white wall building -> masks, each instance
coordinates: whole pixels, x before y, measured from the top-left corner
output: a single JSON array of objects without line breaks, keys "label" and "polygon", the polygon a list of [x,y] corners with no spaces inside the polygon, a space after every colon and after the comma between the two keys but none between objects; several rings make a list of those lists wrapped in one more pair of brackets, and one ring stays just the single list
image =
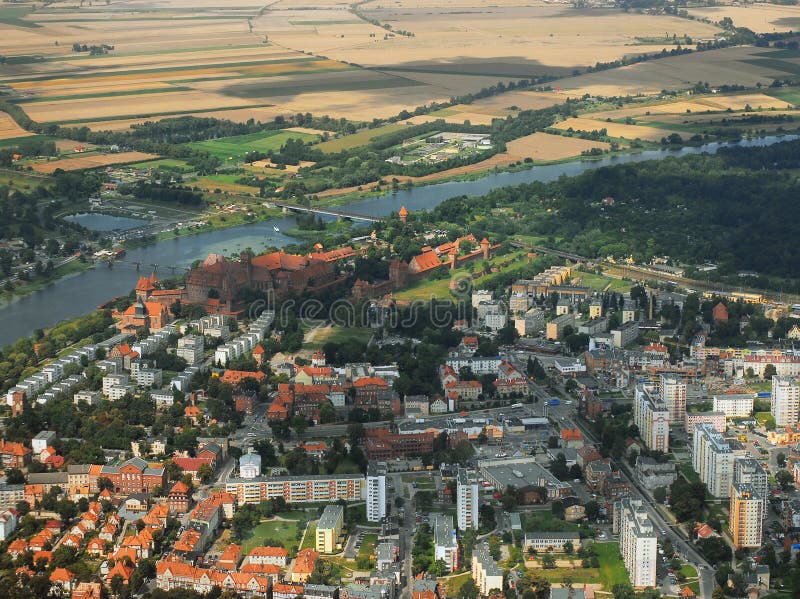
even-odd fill
[{"label": "white wall building", "polygon": [[669,410],[661,399],[655,386],[645,384],[641,384],[636,387],[634,406],[634,421],[639,429],[641,438],[649,449],[661,451],[665,453],[669,451]]},{"label": "white wall building", "polygon": [[436,513],[438,514],[433,514],[434,558],[436,560],[443,560],[451,572],[458,569],[459,562],[458,559],[458,545],[457,534],[454,526],[453,517],[449,515]]},{"label": "white wall building", "polygon": [[479,489],[477,477],[473,473],[463,468],[459,468],[457,476],[457,522],[459,530],[464,531],[470,528],[478,529],[479,523]]},{"label": "white wall building", "polygon": [[723,395],[713,395],[713,412],[723,412],[727,418],[749,417],[753,413],[754,405],[754,394],[727,394]]},{"label": "white wall building", "polygon": [[734,469],[733,484],[749,484],[762,499],[763,504],[763,516],[766,517],[767,513],[767,504],[769,489],[768,475],[765,469],[757,459],[749,457],[737,457],[734,462]]},{"label": "white wall building", "polygon": [[684,418],[686,411],[687,383],[683,378],[671,373],[664,373],[660,375],[661,397],[665,404],[669,412],[669,420],[670,424],[680,424],[684,422]]},{"label": "white wall building", "polygon": [[620,501],[619,510],[620,526],[619,530],[620,550],[633,587],[638,588],[652,587],[656,586],[657,539],[654,527],[641,500],[625,497]]},{"label": "white wall building", "polygon": [[708,423],[695,424],[692,459],[694,470],[698,473],[701,480],[707,486],[709,493],[717,497],[728,497],[733,483],[733,475],[735,455],[721,433]]},{"label": "white wall building", "polygon": [[796,424],[800,416],[800,385],[795,379],[785,376],[773,376],[772,384],[771,412],[774,417],[777,426],[792,426]]},{"label": "white wall building", "polygon": [[179,339],[177,343],[177,348],[176,355],[186,361],[188,365],[193,365],[203,360],[204,346],[204,338],[197,335],[188,335]]},{"label": "white wall building", "polygon": [[239,459],[239,474],[241,479],[253,479],[261,475],[261,455],[251,450],[247,453],[242,455]]},{"label": "white wall building", "polygon": [[381,522],[386,516],[386,479],[387,467],[385,462],[370,462],[368,466],[366,480],[366,506],[367,520],[370,522]]}]

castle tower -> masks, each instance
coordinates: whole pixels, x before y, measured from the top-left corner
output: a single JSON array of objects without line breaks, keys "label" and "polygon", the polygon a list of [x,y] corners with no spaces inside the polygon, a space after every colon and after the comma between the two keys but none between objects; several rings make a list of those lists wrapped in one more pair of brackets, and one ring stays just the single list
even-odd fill
[{"label": "castle tower", "polygon": [[483,258],[487,260],[489,259],[489,255],[490,243],[486,237],[484,237],[480,243],[481,249],[483,253]]},{"label": "castle tower", "polygon": [[450,257],[450,269],[454,271],[456,267],[456,263],[457,251],[455,248],[451,249],[449,253]]},{"label": "castle tower", "polygon": [[406,224],[408,215],[409,213],[405,206],[403,205],[400,210],[399,212],[399,216],[402,223]]}]

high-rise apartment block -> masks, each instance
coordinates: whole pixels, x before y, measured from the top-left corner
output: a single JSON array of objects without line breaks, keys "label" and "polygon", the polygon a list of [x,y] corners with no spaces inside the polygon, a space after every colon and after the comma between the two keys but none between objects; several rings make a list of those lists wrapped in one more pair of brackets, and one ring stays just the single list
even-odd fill
[{"label": "high-rise apartment block", "polygon": [[693,469],[699,474],[701,481],[705,483],[710,493],[717,497],[728,497],[733,481],[733,475],[735,455],[721,433],[708,423],[695,424],[692,459],[693,458]]},{"label": "high-rise apartment block", "polygon": [[641,439],[649,449],[665,452],[669,452],[669,425],[670,413],[660,396],[658,390],[655,386],[646,384],[637,385],[634,406],[634,421],[639,429]]},{"label": "high-rise apartment block", "polygon": [[457,520],[458,528],[463,531],[470,529],[470,528],[477,529],[479,524],[479,518],[478,514],[479,504],[479,488],[477,478],[475,474],[463,468],[459,468],[457,476]]},{"label": "high-rise apartment block", "polygon": [[773,376],[772,382],[771,412],[774,417],[777,426],[790,426],[795,425],[800,417],[800,385],[794,378],[786,376]]},{"label": "high-rise apartment block", "polygon": [[656,586],[657,539],[654,527],[641,500],[625,497],[619,502],[618,511],[620,521],[619,528],[620,550],[633,587],[637,588],[652,587]]},{"label": "high-rise apartment block", "polygon": [[386,517],[386,480],[387,466],[385,462],[370,462],[368,466],[366,480],[366,502],[367,520],[370,522],[379,522]]},{"label": "high-rise apartment block", "polygon": [[730,516],[729,521],[734,545],[738,548],[749,547],[762,547],[762,538],[764,507],[764,501],[751,484],[743,483],[734,485],[730,497]]}]

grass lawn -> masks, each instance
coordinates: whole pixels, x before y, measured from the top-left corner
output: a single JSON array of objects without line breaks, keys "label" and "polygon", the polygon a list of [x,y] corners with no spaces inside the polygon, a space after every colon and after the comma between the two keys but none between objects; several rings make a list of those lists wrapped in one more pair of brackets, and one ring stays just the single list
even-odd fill
[{"label": "grass lawn", "polygon": [[212,155],[227,163],[243,160],[247,152],[255,150],[263,152],[271,150],[278,150],[290,139],[299,139],[303,141],[314,141],[318,139],[318,135],[276,130],[231,137],[214,140],[191,143],[189,147],[207,151]]},{"label": "grass lawn", "polygon": [[[462,279],[472,277],[470,272],[467,268],[463,267],[453,271],[447,270],[448,277],[440,279],[423,279],[394,294],[396,299],[408,301],[428,301],[434,298],[439,299],[452,299],[450,284],[453,279]],[[492,265],[503,265],[500,271],[507,271],[524,265],[520,260],[524,252],[515,252],[502,256],[496,256],[487,261]],[[494,276],[498,273],[493,273],[476,279],[472,283],[473,288],[480,289],[482,284],[490,277]],[[480,271],[483,260],[477,260],[471,263]]]},{"label": "grass lawn", "polygon": [[755,420],[757,421],[759,425],[764,425],[767,418],[772,414],[769,412],[756,412],[754,415]]},{"label": "grass lawn", "polygon": [[377,534],[370,533],[364,536],[359,549],[358,553],[358,557],[363,557],[370,558],[375,555],[375,550],[377,542]]},{"label": "grass lawn", "polygon": [[679,470],[689,482],[694,483],[699,483],[701,482],[698,474],[692,468],[691,464],[684,462],[679,465]]},{"label": "grass lawn", "polygon": [[618,543],[594,543],[594,548],[599,560],[599,571],[601,580],[606,590],[610,590],[616,584],[628,583],[629,579],[628,574],[621,557]]},{"label": "grass lawn", "polygon": [[587,286],[599,291],[606,290],[607,287],[609,291],[628,292],[632,286],[632,282],[587,272],[579,271],[573,275],[581,279],[581,285]]},{"label": "grass lawn", "polygon": [[363,130],[356,133],[329,140],[318,144],[316,147],[326,153],[334,153],[366,145],[371,141],[381,136],[401,130],[408,126],[396,123],[392,123],[376,128]]},{"label": "grass lawn", "polygon": [[354,327],[348,328],[332,325],[321,327],[315,330],[311,330],[306,333],[306,340],[304,340],[304,349],[313,350],[320,349],[324,345],[328,343],[342,344],[352,341],[367,343],[373,334],[373,330],[369,328]]},{"label": "grass lawn", "polygon": [[535,573],[543,577],[553,583],[562,583],[565,578],[569,578],[576,584],[595,584],[602,583],[601,571],[597,568],[584,568],[578,567],[576,568],[560,568],[546,569],[538,568],[534,569]]},{"label": "grass lawn", "polygon": [[263,545],[265,540],[271,540],[279,543],[293,555],[297,552],[299,546],[301,534],[309,519],[309,515],[305,512],[289,512],[280,516],[288,520],[269,519],[263,521],[253,529],[249,537],[242,542],[242,552],[247,555],[254,547]]},{"label": "grass lawn", "polygon": [[316,548],[316,538],[317,522],[310,522],[307,527],[303,541],[299,549]]},{"label": "grass lawn", "polygon": [[449,597],[457,596],[461,588],[467,581],[471,579],[471,572],[466,572],[461,574],[456,575],[445,578],[446,590],[446,596],[451,596]]},{"label": "grass lawn", "polygon": [[695,568],[689,564],[685,564],[681,567],[680,572],[687,578],[697,578],[698,574]]}]

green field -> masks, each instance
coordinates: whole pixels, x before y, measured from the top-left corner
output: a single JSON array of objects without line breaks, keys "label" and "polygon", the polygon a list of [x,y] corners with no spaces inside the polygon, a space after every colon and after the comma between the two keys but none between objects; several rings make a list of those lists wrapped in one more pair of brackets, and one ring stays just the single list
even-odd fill
[{"label": "green field", "polygon": [[[452,299],[450,284],[453,279],[469,279],[471,274],[467,267],[461,267],[453,271],[447,270],[448,277],[439,279],[423,279],[394,294],[396,299],[408,301],[428,301],[433,298],[442,299]],[[500,264],[506,264],[503,271],[515,268],[520,265],[518,258],[522,258],[523,252],[514,252],[516,253],[492,257],[488,262],[493,266]],[[497,273],[495,273],[474,279],[471,288],[480,289],[482,284],[490,277]],[[484,260],[473,260],[474,270],[480,270]],[[443,266],[439,270],[449,267]]]},{"label": "green field", "polygon": [[368,343],[374,331],[369,328],[358,327],[346,328],[332,325],[330,326],[324,326],[317,329],[309,329],[306,333],[306,339],[303,344],[304,349],[309,350],[314,350],[321,349],[326,343],[334,343],[339,345],[353,341],[364,343]]},{"label": "green field", "polygon": [[699,476],[693,469],[691,464],[687,462],[684,462],[679,464],[679,470],[687,480],[691,483],[701,483]]},{"label": "green field", "polygon": [[594,543],[593,546],[598,557],[600,577],[605,589],[610,590],[616,584],[623,584],[629,582],[628,574],[621,557],[618,543]]},{"label": "green field", "polygon": [[397,123],[393,123],[372,129],[367,129],[348,135],[329,140],[318,144],[317,148],[327,153],[334,153],[366,145],[375,139],[384,135],[396,132],[408,126]]},{"label": "green field", "polygon": [[575,568],[553,568],[549,569],[535,568],[534,572],[552,583],[562,583],[565,578],[571,579],[576,585],[589,584],[598,584],[602,583],[600,571],[598,568],[584,568],[580,567],[580,563],[576,562],[579,566]]},{"label": "green field", "polygon": [[467,581],[471,579],[471,573],[468,572],[463,573],[440,579],[445,581],[446,587],[446,596],[450,597],[457,596],[461,588]]},{"label": "green field", "polygon": [[276,130],[231,137],[208,141],[196,142],[188,145],[193,148],[206,151],[224,162],[231,160],[241,161],[249,151],[258,151],[263,152],[279,150],[289,139],[299,139],[305,142],[318,140],[318,136],[310,134]]},{"label": "green field", "polygon": [[624,292],[629,291],[632,286],[632,282],[587,272],[579,271],[572,274],[581,279],[581,285],[590,287],[595,290],[602,291],[608,289],[609,291]]},{"label": "green field", "polygon": [[377,534],[370,533],[365,535],[362,540],[357,556],[361,558],[370,558],[374,556],[377,542]]},{"label": "green field", "polygon": [[282,513],[279,517],[284,519],[272,519],[263,521],[253,529],[249,537],[242,542],[242,553],[247,554],[255,547],[264,544],[264,540],[272,540],[278,542],[289,551],[290,556],[296,553],[298,549],[302,533],[310,516],[304,511]]},{"label": "green field", "polygon": [[312,522],[308,524],[302,544],[299,549],[316,548],[316,538],[317,522]]},{"label": "green field", "polygon": [[31,12],[31,8],[28,6],[10,6],[7,5],[0,7],[0,23],[19,27],[32,28],[38,28],[40,25],[31,21],[24,20],[23,17]]},{"label": "green field", "polygon": [[144,168],[152,168],[156,169],[161,168],[175,170],[179,170],[187,173],[191,168],[186,161],[167,158],[161,159],[137,163],[136,167],[139,169]]}]

